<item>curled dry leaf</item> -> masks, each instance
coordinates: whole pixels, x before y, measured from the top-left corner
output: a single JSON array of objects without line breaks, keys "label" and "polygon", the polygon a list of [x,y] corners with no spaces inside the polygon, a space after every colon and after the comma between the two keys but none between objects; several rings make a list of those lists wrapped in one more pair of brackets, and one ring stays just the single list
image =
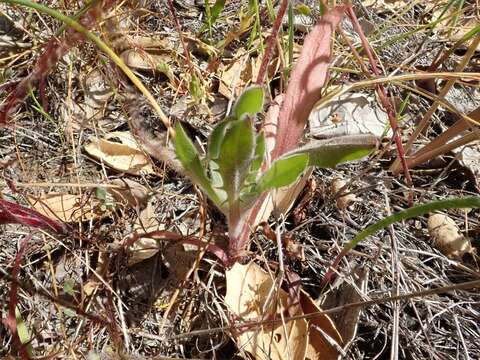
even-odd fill
[{"label": "curled dry leaf", "polygon": [[[343,211],[344,210],[348,208],[352,203],[359,200],[353,193],[349,193],[347,194],[342,196],[336,197],[336,204],[338,209]],[[337,196],[339,191],[348,183],[346,181],[342,179],[337,178],[332,181],[331,185],[331,189],[332,195]],[[348,192],[348,189],[343,191],[343,193]]]},{"label": "curled dry leaf", "polygon": [[[280,322],[274,325],[262,325],[246,330],[235,335],[238,347],[244,349],[253,355],[255,359],[335,359],[338,355],[335,347],[329,341],[342,343],[341,337],[336,330],[334,324],[326,315],[313,318],[309,323],[303,319],[289,321],[283,324]],[[250,321],[270,319],[281,319],[281,314],[288,310],[288,314],[292,316],[312,313],[321,311],[307,294],[302,292],[300,296],[300,304],[292,304],[288,307],[288,295],[283,289],[274,289],[274,279],[266,272],[254,263],[243,265],[237,263],[226,272],[227,290],[225,301],[231,310],[241,319],[245,321]],[[328,335],[330,340],[325,339],[324,333]]]},{"label": "curled dry leaf", "polygon": [[136,208],[142,208],[146,205],[148,198],[148,189],[144,186],[132,180],[125,178],[121,179],[114,179],[111,183],[120,187],[118,188],[108,188],[107,192],[108,191],[118,203]]},{"label": "curled dry leaf", "polygon": [[167,76],[174,86],[176,80],[170,65],[173,61],[175,54],[174,46],[173,42],[166,38],[161,39],[143,36],[136,36],[134,37],[121,37],[115,41],[115,46],[117,51],[121,52],[120,57],[128,66],[134,69],[155,72],[160,72]]},{"label": "curled dry leaf", "polygon": [[174,85],[176,84],[175,77],[172,70],[170,66],[171,59],[170,55],[166,53],[156,54],[152,54],[145,51],[140,51],[131,49],[123,52],[120,56],[125,63],[125,64],[134,69],[147,71],[158,72],[163,73],[170,81]]},{"label": "curled dry leaf", "polygon": [[[86,152],[93,157],[103,162],[110,167],[116,170],[135,175],[146,174],[154,174],[155,172],[149,159],[140,148],[133,136],[130,132],[111,132],[106,135],[104,139],[93,138],[85,147]],[[117,139],[118,141],[107,140],[109,139]]]},{"label": "curled dry leaf", "polygon": [[[261,64],[261,57],[251,58],[249,52],[242,53],[242,51],[238,51],[233,60],[229,65],[221,64],[219,69],[221,73],[219,88],[219,92],[228,99],[237,98],[242,92],[258,75]],[[278,71],[280,64],[277,57],[270,63],[268,70],[269,76],[272,77]],[[236,93],[231,93],[233,89]]]},{"label": "curled dry leaf", "polygon": [[[326,360],[332,360],[337,359],[339,355],[338,348],[342,346],[343,340],[334,323],[329,316],[324,314],[311,318],[308,322],[309,338],[305,360],[315,360],[319,359]],[[302,290],[300,294],[300,301],[304,314],[320,313],[322,310],[306,292]]]},{"label": "curled dry leaf", "polygon": [[40,198],[27,196],[32,204],[33,208],[41,214],[55,220],[60,220],[64,222],[72,222],[85,221],[97,219],[108,215],[109,213],[106,207],[102,206],[102,201],[91,195],[79,196],[81,195],[69,194],[51,193],[41,196]]},{"label": "curled dry leaf", "polygon": [[452,259],[461,260],[466,253],[471,253],[473,250],[469,240],[461,234],[460,230],[453,219],[446,215],[442,214],[434,214],[429,217],[428,224],[428,230],[430,235],[434,240],[435,247],[440,250],[443,254]]},{"label": "curled dry leaf", "polygon": [[[230,65],[221,64],[219,69],[221,73],[219,87],[219,92],[228,99],[236,98],[240,95],[244,88],[248,86],[258,73],[260,65],[258,61],[250,57],[249,53],[242,54],[237,54]],[[235,94],[231,93],[234,88]]]},{"label": "curled dry leaf", "polygon": [[[129,179],[116,179],[111,182],[122,188],[108,188],[108,191],[116,201],[126,206],[130,206],[138,211],[140,211],[133,226],[133,232],[139,234],[157,231],[165,230],[164,224],[160,223],[155,212],[155,205],[158,200],[154,197],[148,197],[148,189],[142,185]],[[158,253],[160,249],[160,240],[146,237],[143,237],[136,240],[128,249],[128,265],[131,266],[150,258]],[[194,247],[195,251],[188,251],[188,245],[184,244],[174,244],[166,249],[165,256],[169,258],[169,268],[182,269],[189,268],[186,259],[194,259],[197,248]],[[179,264],[171,259],[177,259],[182,258]],[[188,233],[190,229],[185,229],[186,230],[179,233]],[[184,255],[180,255],[180,251],[183,251]],[[176,251],[175,256],[171,253]],[[132,236],[130,233],[127,237]]]},{"label": "curled dry leaf", "polygon": [[[130,266],[149,258],[155,255],[160,250],[160,245],[158,240],[150,238],[138,238],[128,249],[129,256],[128,261],[128,265]],[[144,233],[159,230],[164,230],[165,228],[158,221],[155,214],[155,208],[151,201],[147,205],[145,209],[141,211],[134,224],[134,230],[138,233]]]},{"label": "curled dry leaf", "polygon": [[[322,307],[324,310],[338,307],[342,307],[347,304],[362,301],[362,294],[366,294],[368,278],[368,269],[357,265],[352,271],[349,277],[338,277],[330,287],[330,290],[324,295],[326,299],[322,301]],[[355,339],[358,327],[361,307],[345,307],[340,311],[336,312],[330,316],[336,325],[336,328],[342,337],[344,344],[347,344]]]},{"label": "curled dry leaf", "polygon": [[[274,279],[260,267],[254,263],[243,265],[236,263],[232,268],[226,271],[227,290],[225,298],[225,302],[236,315],[243,320],[250,321],[269,319],[275,318],[280,319],[283,312],[287,309],[288,301],[288,294],[282,289],[274,290]],[[277,323],[273,325],[260,325],[255,328],[244,331],[235,336],[238,347],[244,349],[253,355],[255,359],[275,360],[284,359],[304,359],[308,341],[307,320],[302,319],[283,323]],[[298,305],[294,312],[289,308],[291,315],[302,315],[301,309]]]}]

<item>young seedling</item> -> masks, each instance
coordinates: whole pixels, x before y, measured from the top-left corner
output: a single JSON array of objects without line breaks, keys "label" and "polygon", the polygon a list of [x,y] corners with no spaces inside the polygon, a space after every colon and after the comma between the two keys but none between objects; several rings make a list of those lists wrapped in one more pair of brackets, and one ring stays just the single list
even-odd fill
[{"label": "young seedling", "polygon": [[263,110],[264,95],[262,87],[254,86],[245,90],[237,101],[231,114],[218,124],[213,130],[209,138],[206,154],[200,155],[196,148],[180,124],[176,124],[176,136],[174,140],[176,155],[190,178],[227,217],[230,241],[227,253],[228,265],[232,265],[242,254],[247,246],[241,234],[249,210],[257,200],[266,192],[287,186],[295,182],[309,166],[324,167],[333,167],[340,163],[361,158],[369,154],[376,145],[376,137],[367,135],[341,137],[330,140],[319,140],[290,151],[273,161],[269,167],[263,165],[267,154],[264,133],[255,131],[254,122],[256,114]]}]

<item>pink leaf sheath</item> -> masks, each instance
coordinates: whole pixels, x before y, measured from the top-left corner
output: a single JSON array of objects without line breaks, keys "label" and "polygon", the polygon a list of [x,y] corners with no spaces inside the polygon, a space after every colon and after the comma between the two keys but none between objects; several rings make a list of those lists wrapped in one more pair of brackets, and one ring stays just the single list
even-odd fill
[{"label": "pink leaf sheath", "polygon": [[330,44],[330,38],[333,31],[342,18],[345,9],[342,5],[334,8],[320,18],[318,23],[307,36],[301,51],[299,59],[292,72],[283,103],[280,111],[277,134],[276,145],[273,154],[273,159],[277,158],[286,152],[295,148],[304,132],[305,127],[310,113],[314,105],[320,98],[320,92],[327,79],[331,53]]},{"label": "pink leaf sheath", "polygon": [[20,224],[32,227],[40,228],[53,231],[59,233],[65,234],[69,231],[67,225],[59,221],[53,220],[41,214],[36,211],[12,202],[0,199],[0,224]]},{"label": "pink leaf sheath", "polygon": [[[268,151],[271,156],[270,160],[274,160],[286,152],[296,147],[303,133],[310,113],[314,105],[320,98],[320,91],[326,82],[331,53],[330,46],[330,38],[333,31],[342,18],[345,9],[342,5],[331,9],[328,13],[321,17],[318,23],[306,38],[299,59],[292,72],[289,84],[285,95],[276,98],[268,112],[264,124],[264,130],[266,134]],[[242,255],[248,245],[250,234],[254,229],[257,216],[267,198],[267,194],[263,194],[248,212],[236,226],[234,231],[237,235],[234,239],[230,239],[228,254],[231,263]]]}]

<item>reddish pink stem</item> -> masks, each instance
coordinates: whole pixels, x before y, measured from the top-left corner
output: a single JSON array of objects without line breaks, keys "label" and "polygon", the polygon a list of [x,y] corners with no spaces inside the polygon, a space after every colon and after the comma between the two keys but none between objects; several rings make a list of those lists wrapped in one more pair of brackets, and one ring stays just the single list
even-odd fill
[{"label": "reddish pink stem", "polygon": [[[15,312],[18,300],[17,298],[18,286],[17,282],[12,282],[9,299],[8,314],[7,318],[3,320],[4,324],[8,327],[11,333],[14,340],[14,346],[16,346],[20,355],[22,359],[28,359],[30,358],[26,349],[26,346],[21,343],[17,330],[16,314]],[[15,258],[11,276],[15,280],[17,280],[20,270],[21,261],[24,256],[27,249],[27,246],[33,235],[28,235],[22,242]]]},{"label": "reddish pink stem", "polygon": [[[399,133],[395,114],[393,108],[393,106],[388,98],[386,90],[382,84],[377,84],[377,92],[383,107],[386,110],[393,133],[393,139],[395,142],[406,180],[408,186],[412,186],[412,181],[407,162],[405,158],[405,154]],[[376,76],[380,76],[380,73],[377,67],[375,59],[369,43],[365,36],[352,7],[350,3],[346,9],[347,14],[351,20],[355,30],[359,35],[363,46],[365,50],[373,72]]]},{"label": "reddish pink stem", "polygon": [[273,55],[273,50],[275,45],[275,41],[281,25],[282,24],[282,20],[285,14],[288,4],[288,0],[283,0],[278,11],[272,30],[272,32],[268,38],[266,42],[266,48],[265,52],[260,68],[257,78],[256,83],[258,85],[263,85],[268,66],[270,62]]},{"label": "reddish pink stem", "polygon": [[219,258],[225,266],[230,265],[230,260],[225,251],[220,247],[214,244],[210,244],[203,241],[196,237],[190,236],[184,236],[178,233],[169,231],[152,231],[154,232],[143,233],[139,234],[139,233],[134,234],[129,240],[125,242],[124,246],[128,247],[135,243],[135,241],[141,238],[150,238],[165,241],[177,241],[183,243],[194,245],[200,248],[204,248]]}]

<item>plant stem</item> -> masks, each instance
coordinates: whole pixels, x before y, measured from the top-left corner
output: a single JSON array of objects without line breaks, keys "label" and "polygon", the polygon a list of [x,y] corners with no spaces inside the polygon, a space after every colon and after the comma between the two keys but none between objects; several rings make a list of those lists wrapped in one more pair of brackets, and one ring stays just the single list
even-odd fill
[{"label": "plant stem", "polygon": [[267,70],[268,65],[273,55],[273,50],[275,45],[275,41],[279,30],[288,5],[288,0],[283,0],[278,11],[277,16],[273,25],[272,32],[267,39],[267,43],[265,52],[262,61],[259,72],[257,77],[256,84],[261,86],[264,82]]},{"label": "plant stem", "polygon": [[[412,185],[412,180],[405,157],[405,153],[398,129],[398,125],[396,119],[393,106],[389,100],[385,89],[382,84],[377,84],[377,91],[383,107],[386,110],[393,133],[393,140],[395,141],[398,153],[398,156],[401,162],[407,184],[410,188]],[[376,62],[367,39],[364,34],[362,29],[354,12],[351,3],[346,8],[347,14],[352,22],[354,28],[359,35],[363,46],[367,55],[373,72],[376,76],[380,76],[380,73],[376,65]]]}]

